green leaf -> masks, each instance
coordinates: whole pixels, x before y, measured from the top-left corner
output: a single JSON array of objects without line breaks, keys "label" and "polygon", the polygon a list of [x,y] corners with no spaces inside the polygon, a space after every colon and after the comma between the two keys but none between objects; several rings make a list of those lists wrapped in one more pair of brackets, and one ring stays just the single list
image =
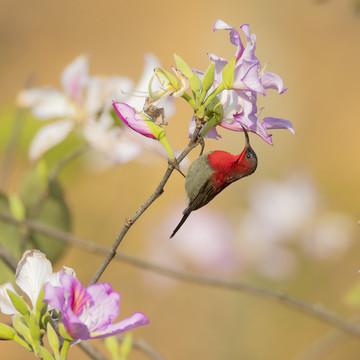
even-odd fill
[{"label": "green leaf", "polygon": [[194,74],[192,70],[181,57],[176,54],[174,54],[174,59],[178,70],[180,70],[190,81],[191,82],[194,76]]},{"label": "green leaf", "polygon": [[40,339],[41,335],[39,323],[37,320],[35,315],[31,312],[30,315],[29,324],[29,328],[31,336],[33,340],[32,344],[33,346],[34,352],[35,354],[39,354],[40,350]]},{"label": "green leaf", "polygon": [[62,338],[66,339],[65,340],[71,341],[74,339],[71,336],[66,330],[63,324],[64,323],[59,322],[58,330]]},{"label": "green leaf", "polygon": [[[5,222],[0,221],[0,243],[7,248],[15,259],[20,259],[23,252],[21,248],[22,240],[21,228]],[[0,262],[0,283],[4,283],[10,279],[14,279],[14,274],[13,270],[8,267],[1,259]],[[11,215],[10,206],[8,197],[4,194],[0,192],[0,211],[5,214]]]},{"label": "green leaf", "polygon": [[31,347],[33,351],[33,341],[30,330],[26,324],[25,321],[24,317],[19,314],[15,314],[13,317],[13,326],[19,335],[21,335],[27,343],[31,346]]},{"label": "green leaf", "polygon": [[[52,355],[45,347],[41,346],[40,349],[40,355],[41,359],[46,360],[54,360],[54,357]],[[57,357],[56,359],[58,359]]]},{"label": "green leaf", "polygon": [[16,331],[10,326],[3,323],[0,323],[0,338],[8,340],[12,340],[16,334]]},{"label": "green leaf", "polygon": [[120,351],[121,359],[122,360],[126,360],[128,357],[132,349],[132,334],[127,332],[121,345]]},{"label": "green leaf", "polygon": [[20,314],[28,316],[30,312],[30,310],[28,306],[23,299],[23,298],[11,291],[12,290],[7,289],[7,292],[9,296],[12,303],[16,309]]},{"label": "green leaf", "polygon": [[105,344],[107,348],[110,353],[113,360],[120,360],[120,348],[119,343],[116,336],[112,336],[105,338]]},{"label": "green leaf", "polygon": [[17,194],[11,194],[9,197],[9,202],[11,213],[17,220],[21,220],[25,219],[26,215],[26,211],[24,206],[21,200]]},{"label": "green leaf", "polygon": [[[34,168],[24,179],[21,185],[21,198],[26,208],[28,216],[33,219],[55,228],[66,231],[71,231],[71,216],[70,211],[65,201],[63,192],[59,182],[57,179],[52,180],[45,183],[42,178],[42,172]],[[31,231],[30,234],[30,239],[32,242],[32,246],[43,252],[52,263],[56,262],[68,245],[57,238]]]},{"label": "green leaf", "polygon": [[224,85],[226,87],[224,88],[229,90],[232,89],[233,85],[234,76],[236,60],[236,57],[234,56],[223,69],[222,74],[223,81],[222,82]]},{"label": "green leaf", "polygon": [[32,352],[33,350],[31,346],[19,336],[16,334],[13,339],[16,342],[29,351]]},{"label": "green leaf", "polygon": [[202,85],[201,101],[202,103],[205,98],[207,93],[212,86],[213,86],[215,74],[215,62],[212,61],[206,71],[204,75]]},{"label": "green leaf", "polygon": [[43,303],[44,295],[44,286],[43,286],[38,296],[35,308],[35,314],[38,322],[40,323],[40,322],[45,314],[46,314],[48,305],[46,301],[44,302]]},{"label": "green leaf", "polygon": [[60,351],[59,353],[60,344],[58,336],[56,332],[50,322],[48,322],[47,325],[47,335],[49,344],[51,348],[52,349],[56,360],[60,359]]},{"label": "green leaf", "polygon": [[355,307],[360,307],[360,282],[359,282],[349,290],[345,295],[344,300],[347,305]]}]

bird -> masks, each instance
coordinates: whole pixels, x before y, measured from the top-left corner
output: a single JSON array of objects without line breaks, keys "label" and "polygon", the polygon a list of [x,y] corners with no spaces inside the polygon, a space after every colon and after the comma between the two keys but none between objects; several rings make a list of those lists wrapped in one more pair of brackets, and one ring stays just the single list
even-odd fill
[{"label": "bird", "polygon": [[245,138],[245,147],[239,155],[234,155],[228,152],[220,150],[212,151],[199,156],[190,166],[186,174],[185,181],[185,187],[187,198],[187,207],[183,212],[183,217],[169,238],[174,236],[192,212],[202,207],[207,204],[216,196],[229,185],[234,182],[255,172],[258,162],[256,154],[250,145],[249,136],[245,128],[243,127]]}]

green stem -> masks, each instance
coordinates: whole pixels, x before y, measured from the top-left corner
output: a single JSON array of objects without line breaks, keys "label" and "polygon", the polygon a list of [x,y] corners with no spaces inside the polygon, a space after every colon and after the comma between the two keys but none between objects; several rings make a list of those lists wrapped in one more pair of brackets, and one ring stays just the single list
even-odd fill
[{"label": "green stem", "polygon": [[182,96],[192,107],[195,111],[197,110],[197,106],[195,101],[191,96],[186,93],[185,92]]},{"label": "green stem", "polygon": [[67,355],[70,345],[71,341],[66,339],[64,339],[64,342],[62,347],[61,350],[60,356],[61,360],[66,360]]}]

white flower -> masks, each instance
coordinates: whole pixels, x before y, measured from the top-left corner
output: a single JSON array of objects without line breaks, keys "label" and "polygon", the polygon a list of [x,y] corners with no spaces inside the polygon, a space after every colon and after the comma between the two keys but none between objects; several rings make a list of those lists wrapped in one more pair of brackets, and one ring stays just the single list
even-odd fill
[{"label": "white flower", "polygon": [[[28,250],[23,255],[17,266],[15,277],[15,282],[19,287],[29,298],[34,308],[43,285],[47,282],[49,282],[55,286],[60,283],[58,273],[53,274],[51,262],[47,259],[45,255],[38,250]],[[5,314],[11,315],[17,313],[17,312],[10,299],[7,290],[17,293],[10,281],[9,281],[0,286],[0,311]],[[74,271],[69,268],[65,268],[64,271],[74,276]]]},{"label": "white flower", "polygon": [[[147,86],[153,73],[153,69],[161,64],[153,55],[146,55],[144,71],[137,87],[133,90],[134,86],[132,80],[122,77],[102,77],[88,76],[88,56],[80,56],[65,68],[61,77],[63,91],[47,87],[25,90],[20,93],[17,100],[19,106],[32,109],[34,116],[41,120],[51,120],[50,124],[44,125],[35,136],[30,146],[29,153],[30,159],[35,160],[42,156],[47,151],[64,140],[72,130],[78,129],[90,146],[106,156],[110,163],[115,164],[131,161],[141,153],[144,144],[134,139],[130,134],[130,130],[125,127],[115,126],[111,113],[113,100],[120,100],[132,103],[144,102],[144,97],[128,96],[133,92],[144,93],[148,91]],[[174,112],[172,107],[166,109],[170,115]]]}]

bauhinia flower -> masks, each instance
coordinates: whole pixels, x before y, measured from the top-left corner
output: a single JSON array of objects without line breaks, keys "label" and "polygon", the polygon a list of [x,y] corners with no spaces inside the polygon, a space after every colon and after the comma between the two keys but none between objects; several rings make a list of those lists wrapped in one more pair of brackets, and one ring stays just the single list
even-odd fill
[{"label": "bauhinia flower", "polygon": [[155,122],[153,118],[143,112],[138,112],[132,107],[125,103],[113,102],[114,109],[115,109],[120,119],[128,126],[135,131],[144,136],[153,139],[160,141],[162,143],[168,154],[170,159],[173,160],[174,158],[173,152],[166,138],[166,134],[164,128]]},{"label": "bauhinia flower", "polygon": [[106,283],[97,283],[84,288],[76,278],[62,271],[60,275],[60,286],[54,286],[50,283],[45,284],[45,295],[44,300],[48,301],[48,304],[58,310],[61,315],[61,321],[69,335],[74,339],[85,340],[91,338],[101,338],[118,334],[142,325],[148,324],[150,322],[143,313],[139,312],[134,313],[131,317],[124,319],[116,323],[113,322],[119,314],[119,306],[120,296],[117,292],[113,291],[111,286]]},{"label": "bauhinia flower", "polygon": [[[135,100],[135,101],[125,103],[121,102],[113,102],[113,106],[119,117],[127,126],[145,137],[160,141],[169,156],[170,160],[174,159],[173,151],[166,138],[166,132],[162,125],[166,125],[165,118],[165,112],[168,116],[172,114],[172,109],[169,109],[168,100],[168,96],[177,97],[182,96],[189,86],[189,80],[178,70],[174,68],[175,76],[164,70],[159,68],[154,68],[154,75],[150,80],[148,86],[148,95],[144,103]],[[155,75],[159,82],[157,90],[155,92],[152,87]],[[165,109],[157,106],[160,102]]]},{"label": "bauhinia flower", "polygon": [[[51,120],[52,122],[42,127],[35,136],[30,146],[29,155],[31,159],[36,160],[47,151],[64,140],[70,132],[77,129],[91,147],[103,154],[113,163],[122,163],[132,160],[141,153],[143,145],[129,136],[130,132],[126,127],[116,126],[110,112],[112,108],[112,98],[131,100],[128,94],[133,90],[133,83],[130,79],[116,76],[110,77],[102,77],[90,76],[88,70],[88,56],[80,56],[65,68],[61,78],[63,91],[47,87],[24,90],[19,95],[17,101],[20,107],[31,108],[35,117],[41,120]],[[152,69],[160,64],[154,56],[149,54],[145,58],[145,68],[137,90],[144,82],[148,82],[153,74]]]},{"label": "bauhinia flower", "polygon": [[[17,285],[29,298],[33,307],[35,307],[40,292],[45,282],[51,281],[54,285],[57,283],[58,275],[52,272],[52,267],[51,262],[47,259],[45,255],[38,250],[28,250],[23,255],[18,264],[15,276],[15,281]],[[11,301],[7,289],[16,294],[18,294],[10,281],[0,286],[0,311],[5,314],[12,315],[18,312]],[[73,269],[66,268],[67,273],[73,273]]]},{"label": "bauhinia flower", "polygon": [[[243,131],[242,125],[248,130],[258,135],[268,143],[272,145],[271,135],[266,130],[279,129],[287,129],[293,133],[295,133],[291,122],[283,119],[271,117],[266,117],[260,123],[257,107],[257,94],[261,94],[265,96],[268,89],[276,89],[280,95],[286,91],[283,84],[281,77],[276,74],[261,70],[261,65],[255,54],[256,35],[250,33],[249,25],[245,24],[240,27],[247,40],[246,46],[243,45],[239,32],[235,28],[228,25],[221,20],[215,22],[214,30],[226,30],[230,32],[230,42],[237,47],[234,59],[233,79],[224,86],[224,69],[231,63],[226,60],[210,53],[210,58],[215,64],[215,75],[213,89],[222,86],[226,89],[216,94],[223,107],[223,111],[222,118],[217,125],[233,131]],[[209,137],[218,138],[220,136],[213,127],[212,131],[206,134]],[[190,133],[192,133],[195,126],[194,119],[190,125]],[[201,71],[196,71],[201,79],[204,75]]]}]

